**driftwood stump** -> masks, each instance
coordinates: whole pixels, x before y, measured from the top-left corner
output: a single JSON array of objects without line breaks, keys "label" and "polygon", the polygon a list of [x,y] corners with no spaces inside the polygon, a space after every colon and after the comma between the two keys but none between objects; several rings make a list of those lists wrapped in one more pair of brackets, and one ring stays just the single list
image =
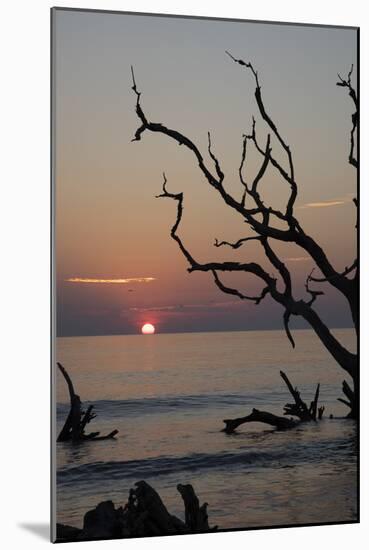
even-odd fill
[{"label": "driftwood stump", "polygon": [[185,522],[191,532],[204,532],[209,531],[208,517],[207,510],[208,503],[205,502],[201,507],[199,503],[199,500],[194,491],[193,486],[189,484],[183,485],[178,483],[177,489],[181,495],[185,506]]},{"label": "driftwood stump", "polygon": [[88,423],[96,417],[96,414],[92,412],[94,406],[90,405],[84,413],[82,410],[82,403],[79,396],[75,392],[71,378],[65,368],[59,363],[57,363],[58,367],[63,375],[68,387],[70,399],[70,410],[63,427],[59,434],[57,441],[60,442],[70,441],[75,442],[104,440],[114,438],[118,431],[117,429],[104,436],[100,436],[100,432],[92,432],[88,434],[85,433],[85,429]]},{"label": "driftwood stump", "polygon": [[278,416],[268,412],[253,409],[251,414],[243,417],[232,419],[224,419],[225,427],[223,431],[229,434],[234,432],[240,425],[250,422],[261,422],[275,427],[280,430],[293,428],[301,422],[307,422],[321,420],[324,410],[324,406],[318,407],[318,403],[320,388],[320,384],[318,384],[316,390],[314,398],[309,407],[306,404],[302,399],[298,390],[293,387],[286,374],[280,370],[280,375],[286,384],[289,391],[294,399],[294,403],[287,403],[284,407],[284,415],[289,415],[298,417],[298,421],[291,418],[285,418],[285,416]]},{"label": "driftwood stump", "polygon": [[112,501],[107,501],[99,503],[96,508],[87,512],[84,517],[83,528],[79,529],[61,524],[57,525],[57,541],[88,540],[172,535],[215,531],[217,527],[209,528],[206,503],[201,506],[192,486],[179,484],[177,488],[183,498],[185,509],[185,522],[170,513],[165,506],[160,496],[154,488],[144,481],[138,481],[129,493],[128,501],[125,506],[116,508]]}]

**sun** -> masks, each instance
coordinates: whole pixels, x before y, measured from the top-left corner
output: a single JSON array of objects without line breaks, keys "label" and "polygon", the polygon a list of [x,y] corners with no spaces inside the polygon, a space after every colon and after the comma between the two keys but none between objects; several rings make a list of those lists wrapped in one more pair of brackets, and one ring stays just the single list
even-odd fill
[{"label": "sun", "polygon": [[151,323],[147,323],[143,325],[141,329],[142,334],[147,335],[156,333],[155,332],[155,328]]}]

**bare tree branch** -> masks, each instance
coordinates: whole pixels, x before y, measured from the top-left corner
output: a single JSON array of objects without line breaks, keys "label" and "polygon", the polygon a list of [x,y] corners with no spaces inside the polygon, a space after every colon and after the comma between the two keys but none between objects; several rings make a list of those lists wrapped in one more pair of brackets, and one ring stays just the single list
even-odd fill
[{"label": "bare tree branch", "polygon": [[305,284],[305,286],[306,292],[310,294],[311,295],[311,299],[308,303],[308,305],[312,305],[318,296],[323,295],[324,295],[324,292],[320,291],[312,290],[309,286],[309,282],[313,280],[311,276],[313,271],[311,271],[311,272],[307,277]]},{"label": "bare tree branch", "polygon": [[[296,226],[296,222],[290,223],[285,214],[268,206],[266,206],[261,198],[257,188],[258,184],[264,175],[269,163],[272,162],[270,142],[270,134],[267,135],[267,140],[265,150],[260,149],[264,159],[252,183],[251,187],[248,186],[243,177],[242,171],[246,158],[246,148],[248,140],[253,140],[255,128],[255,121],[253,118],[253,135],[243,135],[243,145],[241,163],[239,170],[239,175],[241,183],[244,185],[244,191],[241,204],[245,207],[246,196],[249,195],[254,201],[256,205],[256,208],[249,208],[245,209],[249,216],[253,216],[260,213],[268,213],[275,216],[282,221],[289,223],[290,226]],[[265,227],[269,227],[269,218],[267,224],[264,223]]]},{"label": "bare tree branch", "polygon": [[283,316],[283,320],[285,331],[290,342],[293,348],[295,348],[295,343],[290,330],[289,327],[289,322],[291,314],[291,312],[290,311],[286,309]]},{"label": "bare tree branch", "polygon": [[338,74],[339,81],[335,84],[338,86],[345,87],[349,89],[349,95],[352,99],[354,103],[356,110],[352,115],[352,125],[350,133],[350,142],[349,159],[349,163],[356,168],[358,167],[358,162],[354,155],[355,141],[355,134],[357,126],[358,120],[358,102],[356,92],[351,83],[351,78],[353,70],[353,65],[352,65],[346,80],[344,79]]},{"label": "bare tree branch", "polygon": [[183,209],[183,193],[174,194],[167,191],[167,179],[164,172],[163,177],[164,181],[163,186],[163,193],[157,196],[157,198],[170,198],[177,201],[177,215],[175,223],[171,230],[171,236],[177,243],[180,249],[188,261],[190,265],[188,269],[189,272],[198,271],[210,272],[218,271],[241,272],[248,272],[253,274],[260,278],[268,285],[275,286],[275,280],[258,264],[253,262],[249,263],[227,262],[221,262],[201,263],[197,262],[188,250],[184,245],[181,239],[176,233],[182,219]]},{"label": "bare tree branch", "polygon": [[242,238],[235,242],[236,243],[232,243],[225,241],[218,241],[218,239],[215,239],[214,247],[228,246],[234,249],[237,249],[241,247],[243,243],[253,240],[260,240],[263,238],[259,236],[251,236],[253,237],[248,237]]},{"label": "bare tree branch", "polygon": [[[336,274],[335,277],[345,277],[358,267],[358,261],[359,260],[355,259],[352,265],[348,267],[345,268],[343,272],[339,273]],[[330,279],[326,278],[321,278],[313,277],[312,274],[315,270],[315,268],[314,268],[309,276],[309,280],[315,282],[326,282]]]},{"label": "bare tree branch", "polygon": [[210,156],[214,162],[216,170],[219,180],[220,184],[224,179],[224,174],[221,169],[219,161],[213,153],[211,147],[212,146],[210,132],[208,132],[208,151]]},{"label": "bare tree branch", "polygon": [[[149,122],[142,110],[140,102],[141,93],[137,89],[136,83],[133,71],[132,72],[133,84],[132,88],[137,96],[136,108],[136,112],[142,123],[139,129],[136,131],[134,141],[139,141],[144,131],[158,132],[168,136],[178,143],[179,145],[183,145],[191,151],[195,155],[200,169],[211,186],[219,192],[225,203],[239,213],[251,226],[258,234],[285,242],[294,242],[300,246],[309,253],[326,277],[330,277],[336,273],[321,247],[310,237],[305,234],[294,217],[290,217],[290,228],[286,230],[279,229],[260,222],[253,215],[260,212],[259,207],[255,210],[249,210],[245,208],[243,204],[232,197],[224,188],[221,183],[210,171],[206,166],[199,150],[192,141],[177,131],[168,128],[162,124]],[[345,293],[345,288],[340,288],[343,284],[338,280],[337,282],[333,277],[332,284]],[[273,210],[267,209],[272,213],[285,219],[283,215]]]},{"label": "bare tree branch", "polygon": [[[167,181],[164,173],[163,193],[157,197],[170,198],[178,202],[176,222],[171,229],[171,236],[177,243],[190,265],[188,269],[190,273],[197,271],[216,273],[217,280],[215,280],[218,287],[224,292],[235,295],[242,299],[247,299],[241,292],[223,286],[216,272],[243,272],[253,274],[264,282],[273,299],[285,308],[288,313],[284,320],[286,332],[292,345],[294,345],[293,339],[288,328],[288,322],[291,315],[301,316],[308,321],[324,344],[341,366],[351,374],[355,368],[356,357],[344,348],[330,331],[310,305],[302,300],[297,301],[285,290],[283,294],[277,290],[277,281],[258,264],[254,262],[245,263],[233,262],[215,262],[201,263],[197,262],[176,233],[182,219],[183,209],[183,193],[173,194],[168,192],[166,187]],[[276,261],[273,257],[273,252],[267,242],[266,244],[269,255]],[[280,262],[279,268],[282,274],[285,266]],[[266,289],[261,293],[260,300],[267,294]],[[290,272],[283,274],[287,281]]]},{"label": "bare tree branch", "polygon": [[165,173],[163,173],[163,180],[164,178],[163,187],[163,193],[157,196],[157,198],[170,198],[177,201],[177,216],[176,221],[171,230],[171,236],[177,243],[181,251],[184,255],[191,266],[195,266],[198,264],[183,244],[180,238],[176,233],[182,218],[183,210],[183,193],[173,194],[168,192],[166,188],[167,181]]},{"label": "bare tree branch", "polygon": [[338,73],[339,82],[336,83],[337,86],[340,86],[349,88],[349,94],[352,99],[354,103],[356,108],[358,108],[358,102],[356,92],[351,83],[351,78],[353,71],[354,67],[352,63],[350,70],[348,74],[347,80],[344,80]]},{"label": "bare tree branch", "polygon": [[245,295],[236,289],[230,288],[225,286],[221,281],[216,271],[214,269],[212,272],[214,277],[215,283],[222,292],[236,296],[241,299],[244,300],[254,301],[257,306],[260,303],[270,291],[269,286],[266,286],[262,291],[260,295],[254,297]]},{"label": "bare tree branch", "polygon": [[[288,174],[276,159],[270,154],[270,160],[271,164],[275,167],[283,178],[291,185],[293,183],[290,176]],[[252,129],[252,133],[246,136],[249,139],[254,143],[255,147],[260,154],[264,156],[265,155],[264,151],[257,140],[256,133],[256,121],[254,117],[253,118]]]},{"label": "bare tree branch", "polygon": [[272,249],[269,243],[267,238],[263,238],[261,242],[264,248],[266,256],[272,264],[279,272],[283,280],[285,285],[285,289],[284,294],[286,297],[290,299],[292,294],[292,285],[291,276],[289,271],[286,266],[278,257]]},{"label": "bare tree branch", "polygon": [[229,52],[226,52],[231,58],[235,62],[251,70],[254,76],[256,84],[255,95],[256,101],[259,108],[259,111],[262,117],[277,138],[280,144],[287,154],[289,166],[289,177],[287,181],[289,182],[291,189],[291,194],[287,205],[286,216],[290,218],[292,217],[294,204],[297,196],[297,185],[295,180],[292,154],[289,146],[282,137],[275,123],[267,113],[262,99],[261,88],[258,78],[258,74],[255,70],[250,62],[246,63],[243,60],[234,58]]},{"label": "bare tree branch", "polygon": [[247,146],[247,136],[244,135],[243,138],[242,147],[241,162],[239,168],[239,176],[241,184],[244,186],[244,194],[241,202],[242,206],[245,206],[245,202],[246,194],[248,189],[246,181],[244,180],[243,173],[243,168],[246,160]]},{"label": "bare tree branch", "polygon": [[266,146],[264,156],[264,160],[256,176],[253,181],[251,188],[251,192],[256,195],[257,194],[258,194],[257,190],[257,186],[260,181],[264,175],[267,167],[269,163],[270,159],[271,148],[270,147],[270,133],[269,135],[268,133]]}]

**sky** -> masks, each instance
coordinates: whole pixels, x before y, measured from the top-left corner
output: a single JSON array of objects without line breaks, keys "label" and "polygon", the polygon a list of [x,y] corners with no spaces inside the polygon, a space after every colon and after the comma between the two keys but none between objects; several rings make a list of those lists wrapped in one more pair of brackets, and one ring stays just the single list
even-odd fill
[{"label": "sky", "polygon": [[[189,151],[162,135],[145,132],[140,142],[131,141],[140,124],[135,111],[130,68],[133,64],[141,96],[141,104],[149,120],[173,127],[194,141],[203,153],[209,167],[213,166],[207,154],[207,131],[211,132],[213,147],[225,174],[225,188],[239,198],[243,192],[238,178],[243,133],[249,133],[253,114],[260,140],[265,143],[266,129],[255,105],[253,75],[231,61],[225,51],[254,64],[259,76],[265,106],[292,150],[299,192],[294,211],[306,231],[318,241],[338,270],[352,264],[356,252],[355,209],[352,200],[356,192],[356,172],[347,162],[352,103],[343,89],[335,85],[338,72],[346,76],[352,64],[356,64],[356,31],[348,28],[319,27],[193,19],[60,10],[54,11],[53,48],[54,137],[57,323],[58,336],[138,334],[144,322],[154,323],[157,332],[173,332],[282,329],[282,308],[267,297],[259,306],[222,293],[214,284],[210,273],[187,273],[188,264],[169,234],[176,217],[176,206],[171,200],[154,198],[161,192],[163,170],[167,176],[169,192],[184,192],[184,213],[179,235],[198,261],[257,261],[273,273],[258,243],[253,241],[236,251],[214,247],[214,239],[232,241],[250,235],[250,230],[206,182]],[[304,297],[304,281],[314,266],[312,260],[296,246],[276,243],[274,248],[293,273],[296,297]],[[330,327],[351,327],[349,311],[342,297],[326,285],[316,308]],[[283,210],[289,189],[270,167],[259,189],[267,203]],[[222,281],[250,294],[258,293],[260,282],[248,274],[225,275]],[[255,174],[261,159],[251,153],[244,171],[247,180]],[[272,139],[273,154],[284,164],[287,160]],[[290,326],[304,327],[303,321],[295,318]]]}]

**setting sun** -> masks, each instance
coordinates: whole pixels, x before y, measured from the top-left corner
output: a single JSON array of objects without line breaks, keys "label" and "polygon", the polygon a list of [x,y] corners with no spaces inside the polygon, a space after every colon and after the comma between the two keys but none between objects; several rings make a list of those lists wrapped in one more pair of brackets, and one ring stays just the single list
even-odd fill
[{"label": "setting sun", "polygon": [[143,325],[141,329],[142,334],[146,334],[144,335],[150,334],[154,334],[155,332],[155,328],[152,324],[148,323],[147,323]]}]

